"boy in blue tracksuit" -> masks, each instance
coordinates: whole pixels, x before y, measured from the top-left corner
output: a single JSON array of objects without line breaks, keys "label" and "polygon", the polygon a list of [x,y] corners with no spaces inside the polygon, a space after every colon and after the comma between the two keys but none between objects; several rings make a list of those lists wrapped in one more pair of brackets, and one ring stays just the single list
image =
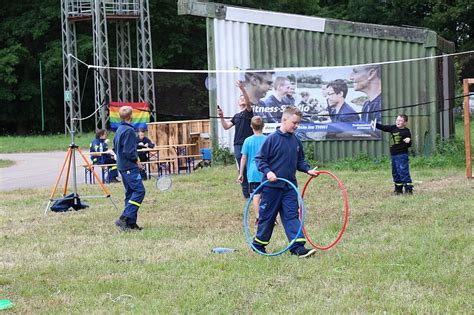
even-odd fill
[{"label": "boy in blue tracksuit", "polygon": [[290,248],[291,254],[301,257],[308,257],[316,253],[315,249],[308,250],[304,246],[306,241],[302,233],[297,235],[300,225],[298,200],[297,193],[286,182],[278,181],[277,177],[287,179],[296,186],[296,169],[311,175],[316,175],[315,171],[311,170],[304,158],[304,152],[302,143],[294,134],[302,118],[302,112],[295,106],[285,107],[281,121],[281,126],[273,133],[269,135],[255,158],[258,168],[270,182],[263,187],[259,213],[259,222],[256,235],[252,244],[260,251],[265,252],[265,247],[270,241],[276,217],[279,213],[286,234],[289,241],[296,240]]},{"label": "boy in blue tracksuit", "polygon": [[397,195],[403,194],[403,187],[405,187],[405,194],[413,194],[413,186],[409,169],[409,164],[408,149],[411,145],[411,134],[410,129],[406,127],[408,119],[408,116],[404,114],[399,114],[396,119],[396,125],[383,125],[376,122],[376,128],[385,132],[389,132],[391,136],[390,150],[392,163],[392,174],[395,187],[394,193]]},{"label": "boy in blue tracksuit", "polygon": [[137,213],[145,195],[145,189],[139,172],[143,168],[138,158],[137,147],[137,142],[134,128],[131,124],[132,118],[132,108],[129,106],[124,106],[120,108],[119,113],[122,122],[115,135],[114,142],[114,148],[117,158],[117,163],[119,171],[122,177],[122,181],[125,188],[125,208],[122,214],[115,224],[121,231],[136,230],[142,230],[137,224]]}]

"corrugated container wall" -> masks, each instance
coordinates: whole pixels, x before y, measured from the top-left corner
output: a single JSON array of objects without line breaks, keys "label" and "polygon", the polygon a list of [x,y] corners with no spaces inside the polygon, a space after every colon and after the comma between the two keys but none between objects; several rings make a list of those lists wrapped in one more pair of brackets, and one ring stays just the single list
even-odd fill
[{"label": "corrugated container wall", "polygon": [[[382,84],[383,124],[393,124],[398,113],[403,112],[409,116],[408,127],[411,129],[415,153],[420,154],[431,154],[438,136],[446,138],[453,134],[454,128],[452,111],[453,103],[450,99],[454,95],[453,65],[450,57],[440,58],[426,58],[453,51],[453,45],[439,37],[432,31],[421,29],[391,27],[324,19],[324,31],[305,30],[253,23],[245,23],[225,20],[225,14],[216,17],[217,8],[206,2],[207,13],[194,14],[208,17],[208,49],[209,69],[231,69],[237,66],[241,69],[268,69],[290,67],[309,67],[342,66],[422,58],[421,60],[382,64]],[[315,159],[321,162],[331,161],[364,153],[372,156],[389,155],[389,141],[388,134],[383,132],[383,140],[325,141],[306,142],[305,145],[313,148]],[[216,100],[223,100],[229,104],[235,104],[235,89],[225,92],[210,92],[210,115],[216,117]],[[223,131],[215,119],[212,125],[213,133],[218,136],[219,144],[231,146],[232,134],[223,135]],[[226,86],[233,87],[233,82],[220,82]],[[250,16],[252,12],[263,13],[264,11],[248,10]],[[217,75],[217,82],[224,80]],[[291,19],[296,15],[287,15]]]}]

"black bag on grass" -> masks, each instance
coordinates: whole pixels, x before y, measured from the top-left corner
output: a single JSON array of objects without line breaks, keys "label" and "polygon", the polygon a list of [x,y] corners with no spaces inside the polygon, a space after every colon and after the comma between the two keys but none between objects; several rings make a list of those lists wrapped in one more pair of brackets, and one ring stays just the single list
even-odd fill
[{"label": "black bag on grass", "polygon": [[64,212],[69,211],[71,207],[72,208],[77,211],[77,210],[84,209],[88,207],[88,205],[86,204],[81,203],[80,199],[78,195],[74,195],[74,193],[72,193],[55,201],[54,203],[51,207],[51,211],[56,212]]}]

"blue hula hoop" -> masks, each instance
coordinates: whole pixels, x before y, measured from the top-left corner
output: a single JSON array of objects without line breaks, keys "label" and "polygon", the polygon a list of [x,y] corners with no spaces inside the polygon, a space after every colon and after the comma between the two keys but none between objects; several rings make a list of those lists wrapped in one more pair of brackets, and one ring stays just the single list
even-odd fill
[{"label": "blue hula hoop", "polygon": [[301,233],[304,225],[304,221],[305,209],[303,199],[297,187],[291,182],[286,179],[282,178],[277,178],[277,180],[283,181],[289,184],[292,188],[297,194],[299,202],[301,206],[301,214],[300,225],[297,233],[295,239],[292,240],[287,247],[277,252],[273,253],[265,253],[258,250],[253,244],[249,234],[247,221],[248,217],[249,209],[253,199],[254,195],[263,188],[263,186],[269,182],[269,180],[262,182],[254,191],[251,195],[247,204],[244,214],[244,228],[246,239],[249,244],[254,251],[261,255],[266,256],[276,256],[280,255],[290,249],[293,244]]}]

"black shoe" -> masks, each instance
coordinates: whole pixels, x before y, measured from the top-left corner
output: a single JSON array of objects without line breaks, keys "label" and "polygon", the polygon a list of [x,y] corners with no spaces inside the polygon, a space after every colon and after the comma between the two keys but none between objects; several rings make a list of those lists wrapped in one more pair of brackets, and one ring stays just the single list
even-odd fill
[{"label": "black shoe", "polygon": [[130,227],[125,220],[121,219],[119,219],[115,221],[115,226],[121,231],[125,232],[130,230],[131,229]]},{"label": "black shoe", "polygon": [[291,254],[294,255],[298,256],[300,258],[305,258],[310,257],[315,254],[317,250],[315,248],[311,249],[306,249],[306,248],[302,246],[300,247],[299,247],[293,251],[291,251]]},{"label": "black shoe", "polygon": [[[256,249],[262,253],[264,253],[265,255],[266,251],[265,247],[256,246],[254,245]],[[258,252],[255,250],[252,246],[252,250],[255,252]]]},{"label": "black shoe", "polygon": [[142,230],[143,228],[139,226],[135,223],[136,224],[129,224],[127,225],[129,229],[134,230]]}]

